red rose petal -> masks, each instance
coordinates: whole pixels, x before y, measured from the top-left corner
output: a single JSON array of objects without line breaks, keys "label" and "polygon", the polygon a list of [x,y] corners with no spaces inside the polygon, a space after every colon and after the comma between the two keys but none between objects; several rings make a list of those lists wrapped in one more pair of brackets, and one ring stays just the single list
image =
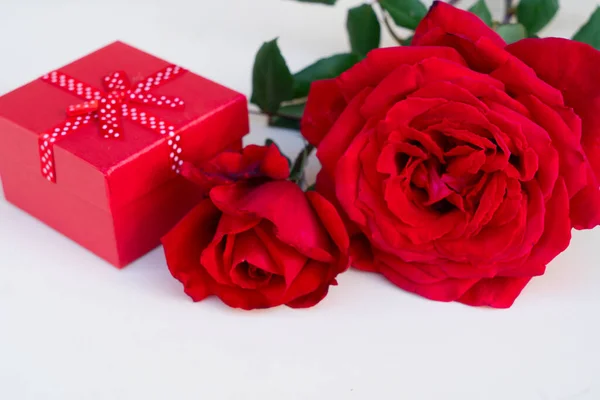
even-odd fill
[{"label": "red rose petal", "polygon": [[177,276],[173,274],[174,277],[184,284],[184,291],[195,303],[203,300],[209,296],[214,294],[211,288],[212,279],[204,269],[200,269],[192,274],[179,273]]},{"label": "red rose petal", "polygon": [[475,284],[478,282],[478,279],[447,279],[437,282],[429,284],[420,284],[408,279],[400,272],[395,269],[382,264],[379,271],[389,280],[397,286],[401,288],[432,300],[447,302],[457,300]]},{"label": "red rose petal", "polygon": [[500,104],[524,115],[528,115],[530,111],[518,101],[514,99],[504,91],[504,84],[501,88],[496,85],[491,85],[478,79],[474,79],[473,77],[464,77],[462,78],[453,79],[453,84],[463,88],[489,106],[490,103],[495,103]]},{"label": "red rose petal", "polygon": [[486,160],[486,156],[484,151],[474,151],[467,155],[454,158],[448,165],[446,172],[457,177],[462,176],[469,174],[476,174],[484,164]]},{"label": "red rose petal", "polygon": [[[395,256],[385,252],[376,251],[375,254],[379,271],[380,270],[387,269],[391,269],[408,281],[418,284],[428,285],[440,282],[450,278],[438,265],[434,264],[429,265],[418,263],[408,263]],[[438,260],[438,264],[442,264],[445,260]]]},{"label": "red rose petal", "polygon": [[350,239],[350,257],[352,266],[363,271],[373,272],[377,272],[377,269],[374,260],[373,252],[369,241],[363,233],[354,235]]},{"label": "red rose petal", "polygon": [[447,81],[451,82],[468,80],[469,79],[483,83],[501,90],[505,88],[503,83],[499,80],[487,74],[478,72],[470,68],[465,65],[456,63],[445,59],[437,58],[428,58],[417,64],[421,72],[423,78],[422,83],[424,85],[430,82],[443,81]]},{"label": "red rose petal", "polygon": [[359,157],[362,150],[368,141],[369,132],[362,132],[353,140],[348,149],[337,163],[334,180],[335,182],[336,196],[339,201],[341,206],[350,219],[355,223],[359,225],[366,225],[366,218],[356,204],[358,193],[358,185],[360,170]]},{"label": "red rose petal", "polygon": [[382,190],[383,186],[383,178],[377,170],[377,160],[381,151],[380,143],[378,143],[376,130],[374,130],[369,140],[359,155],[360,166],[363,178],[366,179],[374,190]]},{"label": "red rose petal", "polygon": [[493,265],[489,265],[484,268],[481,266],[475,266],[468,263],[463,263],[447,260],[441,258],[434,260],[430,263],[407,262],[393,255],[382,252],[376,252],[377,263],[381,262],[400,273],[407,279],[419,284],[429,284],[439,282],[448,279],[474,279],[491,278],[497,275],[497,270]]},{"label": "red rose petal", "polygon": [[522,260],[518,259],[512,261],[506,265],[500,268],[502,277],[525,277],[529,278],[543,275],[546,270],[546,265],[535,264],[526,259]]},{"label": "red rose petal", "polygon": [[216,232],[213,241],[219,241],[226,235],[233,235],[250,230],[261,222],[261,219],[255,216],[249,215],[236,215],[222,214],[218,224]]},{"label": "red rose petal", "polygon": [[261,241],[271,258],[277,265],[278,269],[284,277],[287,286],[291,285],[306,263],[308,258],[292,247],[282,242],[276,238],[276,234],[273,226],[270,222],[264,221],[260,225],[254,228],[254,232]]},{"label": "red rose petal", "polygon": [[491,132],[494,128],[483,113],[477,108],[466,104],[455,102],[447,102],[426,111],[412,120],[411,126],[417,129],[426,129],[432,125],[442,122],[446,120],[452,122],[459,122],[464,128],[474,128],[479,127],[486,128]]},{"label": "red rose petal", "polygon": [[306,195],[317,215],[342,254],[347,254],[349,246],[349,238],[344,226],[343,222],[334,206],[321,195],[317,192],[309,191]]},{"label": "red rose petal", "polygon": [[331,176],[328,175],[321,169],[317,175],[315,185],[316,191],[325,197],[329,202],[333,204],[337,211],[339,209],[339,215],[342,219],[349,235],[360,231],[356,224],[349,219],[340,204],[335,192],[336,191],[336,187]]},{"label": "red rose petal", "polygon": [[566,105],[573,108],[583,122],[583,136],[582,141],[584,149],[594,169],[596,176],[600,176],[600,80],[598,80],[598,65],[600,65],[600,52],[586,44],[559,38],[547,38],[543,39],[525,39],[508,46],[507,50],[531,67],[541,79],[561,91],[565,99]]},{"label": "red rose petal", "polygon": [[491,175],[491,177],[485,187],[469,226],[467,233],[469,235],[480,231],[491,219],[500,206],[505,196],[507,185],[507,179],[505,175],[501,173],[496,173]]},{"label": "red rose petal", "polygon": [[427,14],[416,28],[414,37],[412,41],[412,46],[433,45],[426,37],[433,31],[436,31],[464,37],[474,42],[481,37],[489,38],[497,47],[503,48],[506,44],[502,38],[498,35],[476,16],[469,12],[461,10],[441,1],[435,1]]},{"label": "red rose petal", "polygon": [[409,94],[417,89],[420,82],[421,75],[418,69],[414,66],[404,64],[392,71],[384,78],[377,85],[369,94],[365,99],[360,112],[365,119],[378,115],[391,106],[395,102],[405,97]]},{"label": "red rose petal", "polygon": [[334,175],[337,163],[353,140],[361,131],[366,121],[360,114],[359,111],[362,106],[364,100],[370,92],[370,89],[366,89],[352,100],[337,120],[329,132],[322,140],[317,150],[317,157],[321,163],[322,169],[331,176]]},{"label": "red rose petal", "polygon": [[199,301],[211,294],[210,286],[200,263],[200,255],[204,248],[213,240],[221,212],[207,199],[201,202],[189,213],[166,235],[162,239],[167,262],[171,274],[183,284],[186,292],[194,301]]},{"label": "red rose petal", "polygon": [[469,126],[470,130],[454,127],[460,125],[455,123],[453,124],[446,120],[441,123],[429,126],[429,130],[440,131],[443,135],[483,149],[491,150],[495,150],[496,146],[489,139],[477,134],[474,126]]},{"label": "red rose petal", "polygon": [[[442,98],[448,101],[458,102],[471,105],[472,106],[486,110],[487,106],[470,92],[458,84],[448,81],[435,81],[421,85],[418,90],[411,93],[409,97],[428,98]],[[460,78],[465,78],[463,74]]]},{"label": "red rose petal", "polygon": [[424,189],[427,191],[428,198],[426,202],[421,203],[426,206],[430,206],[444,199],[448,199],[449,202],[456,193],[449,187],[445,183],[438,174],[437,170],[437,165],[429,164],[429,170],[427,173],[428,181],[427,181]]},{"label": "red rose petal", "polygon": [[212,242],[204,250],[201,255],[200,260],[203,266],[215,281],[224,285],[231,285],[230,271],[233,261],[232,259],[236,235],[251,229],[259,223],[260,219],[253,216],[244,215],[240,216],[234,216],[226,214],[222,214]]},{"label": "red rose petal", "polygon": [[[272,179],[278,180],[279,179],[287,179],[290,173],[288,161],[281,153],[277,146],[272,144],[266,147],[266,150],[260,164],[260,170],[263,175]],[[246,152],[252,146],[245,146]]]},{"label": "red rose petal", "polygon": [[[592,185],[589,185],[574,196],[571,200],[571,216],[573,227],[576,229],[591,229],[599,225],[600,225],[600,191]],[[590,181],[593,177],[589,177]],[[590,170],[590,175],[593,174]]]},{"label": "red rose petal", "polygon": [[456,50],[446,47],[429,47],[400,46],[396,47],[381,48],[370,51],[365,59],[340,75],[338,79],[338,84],[344,96],[348,101],[366,88],[375,86],[392,71],[404,64],[415,64],[420,62],[427,58],[436,58],[449,60],[457,64],[465,64],[465,62]]},{"label": "red rose petal", "polygon": [[504,83],[508,92],[518,95],[530,94],[535,96],[545,103],[551,105],[564,105],[563,96],[559,90],[538,78],[534,70],[529,67],[522,61],[514,57],[508,57],[506,61],[495,69],[490,76]]},{"label": "red rose petal", "polygon": [[331,284],[327,283],[322,285],[314,291],[306,295],[297,298],[286,303],[287,306],[293,308],[306,308],[313,307],[324,299],[328,293]]},{"label": "red rose petal", "polygon": [[562,177],[556,183],[552,196],[546,204],[546,209],[543,234],[539,240],[533,248],[528,262],[534,264],[545,265],[566,249],[570,243],[571,237],[571,224],[569,216],[569,199],[565,183]]},{"label": "red rose petal", "polygon": [[483,265],[481,266],[489,265],[505,256],[506,252],[510,251],[514,242],[523,236],[526,226],[526,204],[523,202],[520,207],[518,216],[510,222],[499,227],[485,227],[475,235],[470,238],[462,237],[451,240],[443,240],[436,242],[435,246],[438,251],[444,258],[472,264],[476,266]]},{"label": "red rose petal", "polygon": [[[528,107],[535,122],[546,130],[549,134],[554,146],[558,150],[559,156],[559,174],[564,179],[570,198],[587,185],[587,175],[588,163],[578,138],[578,132],[573,132],[565,122],[561,115],[549,106],[543,103],[537,98],[533,96],[529,96],[522,100]],[[568,110],[564,110],[562,114],[566,114]]]},{"label": "red rose petal", "polygon": [[[588,45],[574,41],[556,38],[545,39],[526,39],[509,46],[507,50],[533,68],[539,77],[562,92],[567,106],[572,107],[577,115],[581,118],[583,125],[582,142],[583,148],[592,167],[596,179],[589,179],[590,186],[577,195],[577,206],[573,203],[573,225],[579,229],[592,228],[600,223],[600,196],[597,183],[600,176],[600,84],[597,78],[597,67],[600,62],[600,52]],[[560,53],[560,57],[555,56]]]},{"label": "red rose petal", "polygon": [[241,263],[246,262],[268,273],[273,274],[283,275],[282,271],[278,265],[273,260],[262,242],[253,230],[241,233],[235,236],[235,244],[233,248],[232,261],[232,265],[236,265]]},{"label": "red rose petal", "polygon": [[243,289],[257,290],[268,285],[271,282],[272,274],[263,272],[252,265],[245,263],[238,264],[234,264],[230,271],[230,275],[231,281],[234,285]]},{"label": "red rose petal", "polygon": [[289,166],[287,160],[275,145],[266,146],[248,145],[239,152],[233,151],[225,151],[220,153],[215,157],[197,167],[188,162],[182,164],[182,175],[189,180],[209,191],[214,186],[230,184],[241,180],[245,180],[257,177],[267,177],[273,179],[286,179],[289,175]]},{"label": "red rose petal", "polygon": [[[440,163],[444,163],[444,154],[443,150],[438,143],[434,140],[432,135],[407,126],[398,126],[389,136],[388,141],[398,143],[404,143],[408,141],[409,143],[413,144],[417,143],[424,148],[427,153],[436,157]],[[411,102],[408,99],[406,103]],[[443,107],[443,105],[438,107],[438,108]]]},{"label": "red rose petal", "polygon": [[271,299],[266,298],[260,291],[240,288],[233,286],[215,285],[213,289],[215,295],[219,297],[223,303],[233,308],[238,308],[246,310],[261,309],[274,307],[283,304],[280,298],[278,302],[276,302]]},{"label": "red rose petal", "polygon": [[346,102],[340,91],[336,79],[330,79],[328,80],[323,80],[312,83],[301,122],[301,131],[304,138],[314,146],[318,146],[323,138],[327,134],[346,106]]},{"label": "red rose petal", "polygon": [[487,306],[497,308],[507,308],[511,307],[518,296],[531,279],[531,277],[517,278],[519,277],[496,277],[489,279],[482,279],[465,293],[457,300],[462,303],[473,306]]},{"label": "red rose petal", "polygon": [[487,116],[490,121],[504,132],[507,132],[512,139],[521,136],[526,137],[527,144],[534,150],[538,157],[539,161],[535,179],[539,182],[540,186],[545,197],[549,196],[553,189],[557,178],[559,174],[559,155],[547,132],[529,119],[518,113],[501,105],[495,104]]},{"label": "red rose petal", "polygon": [[[329,264],[319,262],[315,260],[309,260],[289,287],[285,293],[285,303],[293,307],[295,299],[304,304],[304,307],[311,306],[319,302],[323,297],[323,287],[324,283],[329,283],[334,278]],[[314,302],[306,301],[311,298]]]},{"label": "red rose petal", "polygon": [[[297,185],[289,181],[271,181],[255,187],[240,184],[217,187],[211,190],[210,197],[214,204],[226,214],[233,215],[252,215],[271,221],[275,228],[277,237],[283,242],[289,244],[308,257],[325,262],[331,262],[334,258],[329,252],[331,240],[312,209],[304,193]],[[291,214],[290,210],[295,210]]]},{"label": "red rose petal", "polygon": [[375,195],[365,190],[361,192],[360,200],[365,204],[377,215],[385,215],[381,207],[385,207],[391,211],[395,217],[405,224],[396,223],[396,230],[409,238],[412,243],[419,244],[427,243],[440,238],[452,231],[465,216],[460,211],[454,210],[444,214],[441,214],[431,209],[427,209],[416,204],[408,198],[405,187],[399,178],[392,178],[387,183],[384,195],[385,205],[375,201]]},{"label": "red rose petal", "polygon": [[515,218],[521,205],[522,195],[520,182],[514,178],[509,178],[507,181],[506,195],[501,204],[488,224],[488,226],[500,226],[507,223]]},{"label": "red rose petal", "polygon": [[202,266],[215,282],[222,285],[232,285],[230,276],[231,262],[231,253],[233,249],[235,238],[232,234],[226,238],[220,241],[214,241],[204,249],[199,260]]},{"label": "red rose petal", "polygon": [[446,99],[429,99],[412,97],[405,100],[398,102],[387,111],[385,122],[388,127],[391,130],[406,126],[416,117],[432,109],[447,103]]},{"label": "red rose petal", "polygon": [[[521,198],[521,204],[518,209],[515,219],[526,217],[525,222],[518,222],[525,224],[523,229],[513,235],[513,239],[511,248],[496,259],[500,266],[499,270],[507,269],[512,270],[523,263],[529,254],[544,232],[545,226],[545,219],[547,215],[547,206],[539,185],[535,180],[519,185],[523,187],[523,195]],[[489,232],[493,234],[495,228],[490,223],[489,228]],[[511,189],[509,184],[507,194],[509,196]]]}]

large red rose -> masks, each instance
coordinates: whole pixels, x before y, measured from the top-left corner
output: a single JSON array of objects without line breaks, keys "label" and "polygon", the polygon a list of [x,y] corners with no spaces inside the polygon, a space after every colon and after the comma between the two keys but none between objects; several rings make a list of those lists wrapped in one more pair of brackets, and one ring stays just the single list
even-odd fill
[{"label": "large red rose", "polygon": [[322,165],[316,188],[342,210],[351,234],[351,257],[356,268],[379,272],[401,288],[435,300],[508,308],[532,277],[543,274],[547,264],[569,245],[571,228],[592,228],[600,222],[600,80],[597,75],[600,53],[588,45],[562,39],[526,39],[509,46],[474,15],[437,1],[418,27],[411,46],[374,50],[361,62],[336,79],[313,83],[302,123],[303,135],[315,146]]},{"label": "large red rose", "polygon": [[241,153],[224,152],[199,170],[187,165],[183,172],[188,178],[206,188],[210,188],[209,196],[198,204],[163,240],[167,263],[173,276],[183,283],[185,292],[196,302],[213,294],[229,306],[245,309],[267,308],[284,304],[294,308],[310,307],[321,301],[327,293],[330,285],[336,284],[335,277],[348,268],[349,260],[347,255],[349,240],[343,223],[335,208],[317,192],[304,193],[295,183],[286,180],[290,171],[287,161],[274,146],[264,147],[251,145],[244,148]]}]

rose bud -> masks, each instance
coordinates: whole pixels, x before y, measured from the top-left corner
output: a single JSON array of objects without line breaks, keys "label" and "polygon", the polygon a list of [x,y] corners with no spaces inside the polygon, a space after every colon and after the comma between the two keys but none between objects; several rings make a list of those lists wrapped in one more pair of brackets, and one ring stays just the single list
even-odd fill
[{"label": "rose bud", "polygon": [[185,292],[195,301],[200,301],[213,294],[229,306],[244,309],[268,308],[284,304],[290,307],[299,308],[314,306],[324,298],[330,285],[336,285],[336,276],[347,269],[349,264],[348,251],[349,240],[343,222],[334,207],[317,192],[304,193],[299,186],[288,180],[289,172],[288,162],[274,145],[266,147],[249,145],[240,152],[224,152],[199,169],[187,164],[182,172],[186,177],[209,190],[208,195],[162,239],[170,273],[183,284]]},{"label": "rose bud", "polygon": [[600,221],[600,80],[597,75],[600,53],[588,45],[564,39],[527,39],[509,45],[474,15],[437,1],[417,28],[411,46],[379,49],[336,79],[313,83],[301,128],[307,140],[318,147],[317,155],[322,165],[316,188],[339,208],[351,234],[350,252],[353,265],[361,269],[380,273],[401,288],[437,301],[459,301],[473,306],[509,307],[532,277],[544,274],[546,265],[569,246],[572,228],[594,228]]}]

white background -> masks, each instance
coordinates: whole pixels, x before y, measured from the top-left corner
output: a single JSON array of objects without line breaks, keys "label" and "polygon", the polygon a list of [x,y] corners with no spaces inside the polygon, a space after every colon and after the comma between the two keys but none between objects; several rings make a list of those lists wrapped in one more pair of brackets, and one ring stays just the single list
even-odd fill
[{"label": "white background", "polygon": [[[340,283],[320,305],[310,310],[277,309],[247,313],[227,308],[216,299],[194,304],[167,271],[161,248],[120,272],[19,210],[0,197],[0,400],[242,399],[489,400],[600,400],[600,231],[575,232],[571,247],[551,264],[546,275],[533,280],[511,310],[474,309],[458,304],[436,303],[402,292],[379,276],[351,271],[340,277]],[[260,44],[277,36],[292,71],[321,57],[348,50],[344,29],[346,9],[360,1],[340,0],[336,8],[296,3],[289,0],[108,0],[101,2],[74,0],[0,0],[0,93],[4,93],[113,40],[121,39],[249,95],[252,60]],[[563,10],[543,34],[569,37],[594,9],[596,0],[563,0]],[[295,154],[301,143],[295,132],[267,128],[262,118],[253,115],[250,142],[262,142],[266,135],[278,138],[284,150]],[[487,0],[497,16],[501,13],[502,0]],[[314,176],[317,167],[313,161],[310,172]],[[385,45],[393,43],[384,35]]]}]

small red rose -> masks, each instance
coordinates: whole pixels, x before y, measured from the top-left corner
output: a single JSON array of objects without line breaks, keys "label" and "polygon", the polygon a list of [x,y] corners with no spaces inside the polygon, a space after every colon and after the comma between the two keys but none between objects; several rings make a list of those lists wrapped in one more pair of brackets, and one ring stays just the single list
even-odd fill
[{"label": "small red rose", "polygon": [[349,264],[348,253],[349,240],[343,222],[334,207],[317,192],[304,193],[295,183],[288,181],[289,169],[287,161],[274,145],[266,147],[250,145],[239,152],[224,152],[199,170],[187,165],[183,172],[190,179],[206,188],[210,188],[208,197],[200,202],[174,229],[162,239],[169,269],[173,276],[183,283],[185,292],[195,301],[200,301],[213,294],[229,306],[244,309],[268,308],[284,304],[296,308],[315,306],[324,298],[330,285],[336,285],[336,276],[347,269]]},{"label": "small red rose", "polygon": [[381,273],[399,287],[431,299],[509,308],[530,279],[545,272],[546,265],[569,245],[572,227],[579,229],[592,228],[600,223],[600,80],[597,75],[600,53],[588,45],[563,39],[525,39],[509,46],[474,15],[437,1],[416,30],[411,46],[374,50],[361,62],[336,79],[313,83],[302,123],[303,135],[315,146],[322,165],[316,188],[340,208],[350,230],[352,263],[358,268]]}]

